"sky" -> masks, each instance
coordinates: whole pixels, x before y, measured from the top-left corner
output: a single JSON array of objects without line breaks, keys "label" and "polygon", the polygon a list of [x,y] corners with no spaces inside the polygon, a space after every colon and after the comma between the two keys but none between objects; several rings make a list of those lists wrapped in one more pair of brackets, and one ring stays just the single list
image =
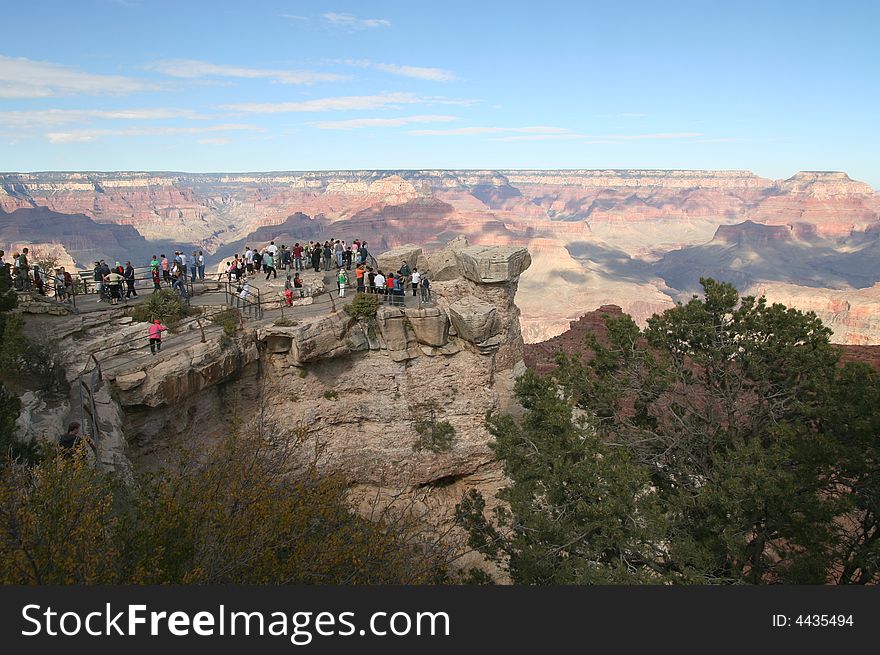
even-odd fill
[{"label": "sky", "polygon": [[869,0],[738,2],[719,1],[533,2],[386,2],[250,0],[246,2],[137,0],[27,1],[3,5],[4,36],[0,44],[0,170],[11,172],[54,170],[131,170],[213,172],[356,169],[488,169],[623,168],[746,169],[777,180],[801,170],[841,170],[880,189],[880,83],[880,51],[876,40],[880,3]]}]

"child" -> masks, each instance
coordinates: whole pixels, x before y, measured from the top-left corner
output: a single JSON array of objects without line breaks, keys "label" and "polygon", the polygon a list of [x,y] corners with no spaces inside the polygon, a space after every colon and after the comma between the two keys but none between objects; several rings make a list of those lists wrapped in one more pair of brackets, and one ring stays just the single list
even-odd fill
[{"label": "child", "polygon": [[285,288],[284,292],[285,304],[287,307],[291,307],[293,299],[293,291],[289,288]]},{"label": "child", "polygon": [[160,319],[155,319],[153,324],[149,327],[149,340],[151,352],[154,355],[161,350],[161,335],[162,331],[166,331],[168,329],[166,326],[162,325]]},{"label": "child", "polygon": [[337,278],[339,290],[339,296],[340,298],[344,297],[344,293],[346,285],[348,281],[345,271],[342,267],[339,267],[338,278]]}]

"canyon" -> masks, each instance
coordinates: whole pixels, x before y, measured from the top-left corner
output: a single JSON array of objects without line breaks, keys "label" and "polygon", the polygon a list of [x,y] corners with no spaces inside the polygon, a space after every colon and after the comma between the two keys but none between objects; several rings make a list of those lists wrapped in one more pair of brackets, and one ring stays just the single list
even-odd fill
[{"label": "canyon", "polygon": [[142,172],[0,173],[0,247],[10,252],[25,245],[58,250],[83,267],[96,258],[143,260],[162,251],[204,249],[213,266],[248,246],[331,238],[366,240],[373,255],[409,243],[419,243],[428,253],[463,235],[471,244],[526,247],[533,263],[522,275],[516,297],[525,342],[539,342],[564,332],[572,320],[602,305],[616,304],[642,324],[651,315],[687,298],[699,288],[699,277],[709,276],[735,283],[741,291],[816,312],[833,330],[836,343],[880,344],[880,241],[880,193],[841,172],[806,171],[782,180],[766,179],[747,171],[653,170],[471,170],[371,171],[343,171],[207,174]]}]

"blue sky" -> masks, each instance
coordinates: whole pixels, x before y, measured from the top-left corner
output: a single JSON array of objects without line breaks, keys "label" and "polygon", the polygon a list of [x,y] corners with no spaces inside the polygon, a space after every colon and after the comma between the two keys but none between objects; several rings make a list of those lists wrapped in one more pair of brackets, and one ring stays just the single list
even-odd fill
[{"label": "blue sky", "polygon": [[0,170],[138,170],[223,171],[430,168],[744,168],[772,178],[788,177],[798,170],[842,170],[879,188],[880,49],[876,42],[880,2],[833,2],[640,2],[360,2],[91,0],[76,2],[31,0],[3,6],[4,37],[0,45]]}]

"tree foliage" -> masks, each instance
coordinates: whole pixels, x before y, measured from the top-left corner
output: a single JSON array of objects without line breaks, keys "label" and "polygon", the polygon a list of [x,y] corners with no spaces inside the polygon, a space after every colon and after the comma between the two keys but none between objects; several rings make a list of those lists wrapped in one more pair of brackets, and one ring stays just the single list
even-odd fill
[{"label": "tree foliage", "polygon": [[731,285],[704,279],[704,296],[650,318],[644,332],[627,316],[607,318],[607,339],[590,338],[586,346],[592,358],[557,356],[558,368],[546,378],[529,372],[519,379],[515,390],[526,412],[521,421],[491,415],[488,422],[510,483],[499,495],[505,503],[487,520],[484,500],[471,492],[458,507],[458,519],[469,529],[472,545],[507,569],[514,581],[522,583],[863,583],[880,581],[878,433],[880,426],[880,379],[866,365],[839,366],[839,352],[829,341],[830,332],[815,315],[750,297],[741,298]]},{"label": "tree foliage", "polygon": [[12,465],[0,477],[0,582],[19,584],[133,584],[206,583],[299,584],[417,583],[437,579],[442,573],[442,561],[405,540],[396,531],[353,515],[346,501],[347,484],[336,476],[318,476],[313,467],[300,477],[288,474],[288,451],[270,446],[257,437],[232,435],[208,453],[181,452],[176,462],[158,472],[140,477],[135,485],[126,485],[94,468],[81,447],[72,457],[55,451],[37,466]]}]

